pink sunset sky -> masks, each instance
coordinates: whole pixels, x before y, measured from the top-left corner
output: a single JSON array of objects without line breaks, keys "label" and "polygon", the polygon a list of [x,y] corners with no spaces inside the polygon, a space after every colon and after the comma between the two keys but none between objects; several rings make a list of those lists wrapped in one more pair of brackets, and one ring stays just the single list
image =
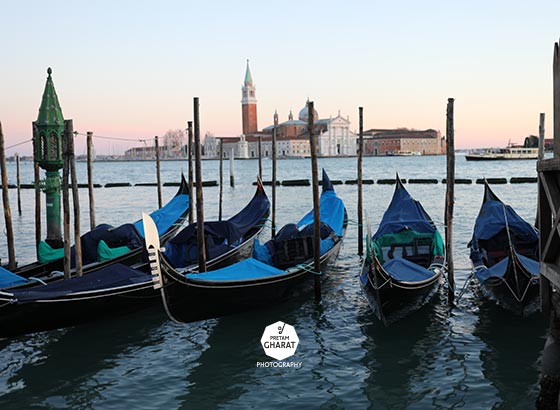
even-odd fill
[{"label": "pink sunset sky", "polygon": [[[3,40],[1,72],[0,115],[7,147],[29,139],[38,111],[49,65],[65,118],[73,118],[76,131],[133,140],[129,141],[94,139],[98,155],[117,153],[173,129],[185,128],[192,115],[192,97],[200,97],[201,134],[209,132],[217,136],[238,136],[241,132],[241,89],[248,57],[257,91],[259,129],[271,124],[275,109],[283,122],[291,109],[296,117],[309,96],[322,119],[340,113],[350,118],[353,131],[358,129],[358,106],[364,106],[364,128],[435,128],[445,134],[445,110],[448,96],[455,98],[455,138],[457,148],[504,146],[538,132],[539,113],[545,112],[547,137],[552,137],[552,50],[560,34],[557,18],[560,13],[560,1],[486,1],[456,2],[431,1],[415,2],[356,1],[340,2],[322,1],[269,3],[257,1],[196,3],[176,1],[58,2],[9,2],[3,6],[0,34]],[[30,142],[7,151],[7,155],[32,153]],[[77,153],[83,153],[85,138],[77,141]]]}]

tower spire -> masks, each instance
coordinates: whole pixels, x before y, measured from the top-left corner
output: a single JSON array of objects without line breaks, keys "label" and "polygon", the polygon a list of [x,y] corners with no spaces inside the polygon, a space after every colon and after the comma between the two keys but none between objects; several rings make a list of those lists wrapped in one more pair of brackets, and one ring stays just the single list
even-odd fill
[{"label": "tower spire", "polygon": [[249,66],[249,60],[247,59],[246,73],[245,74],[244,83],[242,87],[242,121],[243,135],[247,135],[252,134],[258,131],[257,118],[257,102],[255,90],[255,87]]},{"label": "tower spire", "polygon": [[246,73],[245,76],[244,85],[247,86],[251,86],[253,85],[253,81],[249,65],[249,59],[247,59]]}]

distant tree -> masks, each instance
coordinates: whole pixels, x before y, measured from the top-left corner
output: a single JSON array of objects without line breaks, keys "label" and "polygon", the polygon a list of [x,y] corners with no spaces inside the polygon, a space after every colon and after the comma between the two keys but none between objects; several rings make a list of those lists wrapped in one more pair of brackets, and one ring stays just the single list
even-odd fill
[{"label": "distant tree", "polygon": [[176,158],[180,157],[184,155],[183,150],[185,135],[184,131],[180,129],[174,130],[168,130],[163,137],[163,143],[164,147],[163,157],[170,158]]},{"label": "distant tree", "polygon": [[527,148],[538,148],[538,137],[533,135],[529,135],[531,136],[526,137],[524,141],[524,147]]}]

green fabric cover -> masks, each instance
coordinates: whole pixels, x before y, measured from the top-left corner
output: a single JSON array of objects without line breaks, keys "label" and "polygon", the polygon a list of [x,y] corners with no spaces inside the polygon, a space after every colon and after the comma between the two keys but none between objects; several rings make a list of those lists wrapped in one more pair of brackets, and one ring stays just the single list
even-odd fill
[{"label": "green fabric cover", "polygon": [[372,245],[375,255],[381,263],[384,263],[382,250],[381,249],[386,246],[390,246],[392,244],[412,244],[415,239],[419,239],[428,238],[432,240],[432,255],[444,255],[444,247],[442,238],[437,230],[433,233],[421,233],[411,230],[406,229],[397,233],[391,234],[386,234],[374,240]]},{"label": "green fabric cover", "polygon": [[38,259],[40,263],[46,263],[54,261],[60,259],[64,257],[64,248],[54,249],[44,241],[41,241],[38,246]]},{"label": "green fabric cover", "polygon": [[104,240],[100,240],[98,246],[98,261],[101,262],[112,259],[130,252],[130,248],[126,246],[118,247],[114,248],[110,248]]}]

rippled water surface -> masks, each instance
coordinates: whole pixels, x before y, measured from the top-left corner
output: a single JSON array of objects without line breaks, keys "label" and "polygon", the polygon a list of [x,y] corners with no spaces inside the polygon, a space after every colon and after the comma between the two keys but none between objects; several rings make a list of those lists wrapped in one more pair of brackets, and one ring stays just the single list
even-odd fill
[{"label": "rippled water surface", "polygon": [[[289,302],[269,309],[180,326],[168,320],[162,308],[156,307],[131,315],[70,328],[0,341],[0,409],[49,408],[150,409],[259,408],[490,409],[532,409],[537,394],[540,359],[547,329],[540,314],[526,319],[516,318],[479,299],[469,289],[453,309],[448,308],[445,286],[436,296],[432,304],[390,327],[384,327],[373,317],[358,282],[360,260],[357,254],[357,188],[353,185],[335,185],[335,189],[346,205],[351,223],[337,263],[329,271],[323,283],[323,300],[318,304],[313,301],[313,292],[304,292]],[[140,219],[140,213],[157,207],[156,187],[95,188],[96,221],[114,224]],[[456,185],[454,225],[454,254],[457,288],[461,289],[470,272],[467,246],[483,195],[482,184]],[[364,179],[393,178],[396,171],[403,178],[445,178],[445,157],[364,158]],[[301,368],[257,368],[257,362],[268,361],[259,342],[265,326],[280,320],[295,326],[300,342],[296,354],[288,360],[302,362]],[[537,176],[534,161],[467,163],[462,155],[457,157],[456,178]],[[15,189],[10,194],[16,239],[16,252],[20,264],[34,260],[33,190],[22,190],[23,216],[17,216]],[[94,163],[95,183],[120,182],[156,182],[154,162],[134,162],[126,163]],[[256,160],[235,161],[236,188],[224,187],[224,216],[234,215],[255,192],[252,184],[258,169]],[[277,224],[294,222],[312,205],[311,187],[278,187]],[[535,221],[537,184],[494,185],[494,191],[529,221]],[[443,230],[445,184],[406,186]],[[364,206],[374,230],[391,198],[393,185],[364,185]],[[333,180],[356,179],[356,159],[319,159]],[[310,178],[310,160],[285,160],[278,163],[279,180]],[[204,188],[205,217],[210,220],[218,215],[218,187]],[[179,162],[162,163],[162,181],[175,182],[187,165]],[[218,180],[218,161],[204,161],[203,172],[206,180]],[[89,226],[87,190],[80,188],[83,228]],[[22,183],[32,182],[32,164],[22,162]],[[86,183],[85,164],[78,163],[79,180]],[[172,196],[177,188],[163,187],[164,202]],[[270,179],[271,161],[264,160],[264,179]],[[0,255],[7,259],[6,243],[3,236]],[[10,182],[15,181],[15,166],[9,165]]]}]

